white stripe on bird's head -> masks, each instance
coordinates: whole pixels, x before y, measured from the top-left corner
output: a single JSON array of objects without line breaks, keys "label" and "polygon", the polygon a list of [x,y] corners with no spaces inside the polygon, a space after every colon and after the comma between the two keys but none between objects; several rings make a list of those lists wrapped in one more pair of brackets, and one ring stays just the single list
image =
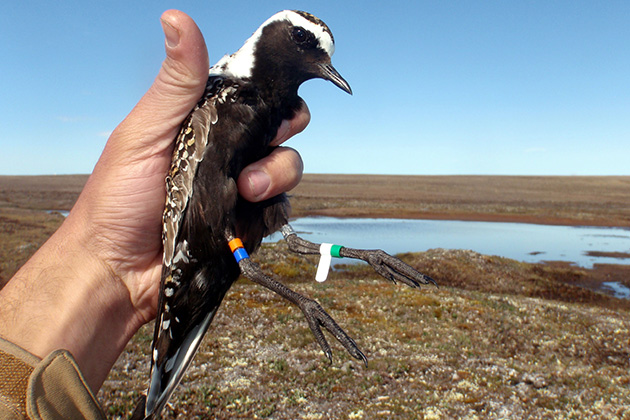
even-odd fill
[{"label": "white stripe on bird's head", "polygon": [[318,46],[331,57],[334,53],[335,49],[334,40],[331,32],[327,25],[318,18],[306,12],[289,10],[285,10],[275,14],[265,21],[252,35],[236,53],[225,56],[210,68],[210,75],[226,75],[246,79],[251,77],[253,65],[255,60],[254,55],[255,47],[262,34],[265,27],[277,21],[287,21],[294,27],[301,27],[314,35],[318,42]]}]

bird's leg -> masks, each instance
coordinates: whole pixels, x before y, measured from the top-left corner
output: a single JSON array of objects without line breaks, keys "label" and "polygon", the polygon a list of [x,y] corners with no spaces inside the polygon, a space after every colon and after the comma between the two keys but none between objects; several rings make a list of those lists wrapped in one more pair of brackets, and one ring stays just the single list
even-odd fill
[{"label": "bird's leg", "polygon": [[355,342],[315,300],[306,297],[296,292],[262,272],[259,266],[251,260],[243,248],[239,248],[240,241],[235,238],[233,234],[229,233],[226,236],[239,265],[242,274],[252,281],[269,289],[283,297],[299,307],[305,316],[311,330],[320,346],[330,361],[332,361],[332,351],[322,331],[321,327],[327,329],[346,349],[355,359],[362,360],[367,367],[367,359],[358,347]]},{"label": "bird's leg", "polygon": [[[419,288],[421,284],[437,283],[430,277],[419,272],[399,259],[392,256],[381,250],[364,250],[342,247],[337,246],[335,249],[339,257],[343,257],[363,260],[370,264],[377,273],[383,277],[395,283],[399,281],[411,287]],[[306,240],[299,237],[290,225],[286,224],[280,229],[291,251],[302,254],[320,254],[320,245]]]}]

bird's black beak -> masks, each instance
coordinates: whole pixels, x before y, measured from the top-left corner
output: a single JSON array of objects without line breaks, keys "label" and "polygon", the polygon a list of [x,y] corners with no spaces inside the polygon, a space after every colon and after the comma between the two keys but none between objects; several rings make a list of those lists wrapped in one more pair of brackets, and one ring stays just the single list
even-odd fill
[{"label": "bird's black beak", "polygon": [[327,63],[329,64],[320,64],[320,77],[326,80],[330,81],[343,90],[348,93],[352,95],[352,90],[348,83],[337,71],[332,65],[333,64]]}]

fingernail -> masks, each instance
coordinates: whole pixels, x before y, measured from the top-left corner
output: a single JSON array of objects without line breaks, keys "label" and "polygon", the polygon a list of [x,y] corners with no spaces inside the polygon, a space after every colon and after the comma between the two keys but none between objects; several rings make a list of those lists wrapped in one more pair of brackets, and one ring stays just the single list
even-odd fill
[{"label": "fingernail", "polygon": [[273,146],[278,145],[285,141],[287,138],[290,128],[290,122],[287,120],[282,120],[281,124],[279,128],[275,139],[271,144]]},{"label": "fingernail", "polygon": [[179,31],[170,24],[170,23],[163,19],[161,19],[161,22],[165,36],[166,44],[169,48],[174,48],[178,45],[180,40],[180,36]]},{"label": "fingernail", "polygon": [[255,197],[259,197],[266,192],[270,185],[271,181],[269,175],[262,171],[254,170],[248,174],[248,180],[250,184],[251,190]]}]

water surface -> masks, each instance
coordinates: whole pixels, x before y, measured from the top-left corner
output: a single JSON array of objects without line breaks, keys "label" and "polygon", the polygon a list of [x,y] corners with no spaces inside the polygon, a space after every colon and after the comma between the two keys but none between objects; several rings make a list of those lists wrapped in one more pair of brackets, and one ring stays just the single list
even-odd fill
[{"label": "water surface", "polygon": [[[321,217],[303,217],[290,222],[295,230],[303,237],[314,242],[329,242],[355,248],[380,248],[389,253],[414,252],[425,251],[432,248],[461,249],[470,249],[483,254],[502,256],[526,262],[557,261],[567,261],[589,269],[596,263],[619,264],[630,264],[630,259],[586,255],[589,251],[630,253],[630,228],[557,226],[516,223],[432,220],[384,219],[356,219]],[[281,234],[276,233],[265,240],[274,242],[282,238]]]}]

